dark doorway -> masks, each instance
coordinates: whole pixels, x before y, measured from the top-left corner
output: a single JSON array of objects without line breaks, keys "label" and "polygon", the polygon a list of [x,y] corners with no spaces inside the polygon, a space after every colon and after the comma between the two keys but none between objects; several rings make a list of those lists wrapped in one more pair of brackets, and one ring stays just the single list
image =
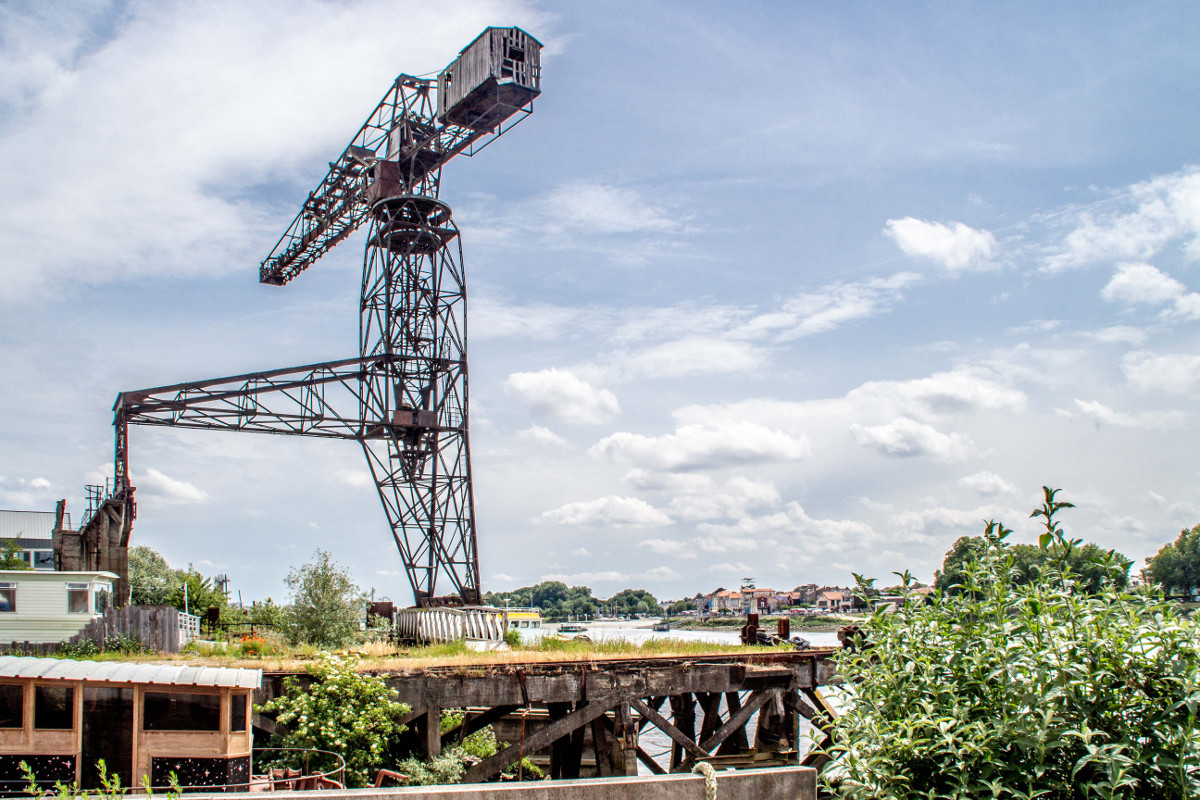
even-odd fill
[{"label": "dark doorway", "polygon": [[81,763],[81,786],[85,789],[101,789],[100,774],[96,763],[103,759],[108,776],[118,775],[122,787],[131,787],[133,777],[133,688],[84,687],[83,692],[83,709]]}]

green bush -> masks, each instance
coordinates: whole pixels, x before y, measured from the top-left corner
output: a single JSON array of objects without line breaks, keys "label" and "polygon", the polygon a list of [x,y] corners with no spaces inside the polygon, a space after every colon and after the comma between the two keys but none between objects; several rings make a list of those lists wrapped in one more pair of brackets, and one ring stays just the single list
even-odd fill
[{"label": "green bush", "polygon": [[[932,606],[912,600],[892,614],[878,611],[864,623],[867,646],[841,655],[840,670],[849,678],[848,709],[836,724],[835,764],[824,773],[828,790],[839,797],[865,800],[1010,798],[1052,800],[1083,798],[1159,798],[1171,800],[1200,797],[1200,739],[1196,729],[1200,706],[1200,627],[1180,617],[1158,594],[1129,594],[1112,581],[1093,595],[1081,591],[1070,561],[1079,541],[1066,539],[1054,515],[1071,504],[1055,501],[1055,491],[1046,488],[1044,506],[1033,513],[1046,524],[1040,544],[1048,554],[1035,582],[1022,585],[1004,526],[987,522],[982,551],[966,568],[958,594],[936,593]],[[1115,576],[1129,565],[1111,554],[1096,557],[1096,566]]]},{"label": "green bush", "polygon": [[[379,767],[395,746],[397,737],[407,729],[398,720],[411,709],[394,699],[395,691],[387,686],[382,678],[356,672],[357,659],[326,654],[307,668],[314,679],[307,687],[293,678],[286,679],[284,685],[285,694],[257,708],[258,712],[277,712],[277,721],[289,728],[279,745],[283,747],[320,749],[338,753],[347,761],[346,784],[349,788],[367,786],[369,772]],[[332,769],[333,763],[310,760],[311,768]]]}]

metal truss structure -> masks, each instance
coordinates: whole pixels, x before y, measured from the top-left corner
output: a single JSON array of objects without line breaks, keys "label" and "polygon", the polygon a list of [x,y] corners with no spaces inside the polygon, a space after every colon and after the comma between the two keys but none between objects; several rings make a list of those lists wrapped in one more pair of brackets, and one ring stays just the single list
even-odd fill
[{"label": "metal truss structure", "polygon": [[259,269],[261,283],[284,285],[361,226],[368,225],[360,303],[359,357],[122,393],[114,405],[116,433],[115,496],[134,503],[128,468],[128,425],[144,425],[346,439],[361,443],[418,606],[480,602],[480,585],[468,437],[466,290],[460,242],[450,207],[439,199],[442,167],[457,155],[473,155],[529,115],[540,88],[539,44],[520,29],[486,29],[436,81],[401,74],[314,191]]}]

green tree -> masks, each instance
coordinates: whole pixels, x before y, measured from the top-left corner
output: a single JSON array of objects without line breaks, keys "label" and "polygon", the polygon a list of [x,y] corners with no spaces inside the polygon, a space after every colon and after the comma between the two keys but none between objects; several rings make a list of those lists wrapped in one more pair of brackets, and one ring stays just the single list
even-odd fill
[{"label": "green tree", "polygon": [[25,561],[23,551],[17,539],[13,538],[4,541],[0,555],[0,569],[13,570],[33,570],[32,566]]},{"label": "green tree", "polygon": [[293,644],[302,642],[329,648],[341,647],[348,643],[360,629],[360,621],[364,614],[364,597],[348,571],[335,563],[328,552],[317,549],[311,562],[290,571],[285,581],[291,593],[291,606],[286,634]]},{"label": "green tree", "polygon": [[621,615],[644,614],[659,614],[661,610],[657,600],[648,591],[627,589],[621,591],[605,602],[605,604],[615,607],[616,613]]},{"label": "green tree", "polygon": [[1200,590],[1200,523],[1190,529],[1183,529],[1175,541],[1163,546],[1156,555],[1147,559],[1147,575],[1150,581],[1160,586],[1166,593],[1192,596]]},{"label": "green tree", "polygon": [[128,553],[128,566],[131,595],[131,603],[135,605],[147,605],[172,604],[168,598],[179,582],[177,573],[159,553],[147,546],[139,545],[130,549]]},{"label": "green tree", "polygon": [[[1094,594],[1110,583],[1120,590],[1128,585],[1128,572],[1110,573],[1099,565],[1105,562],[1104,556],[1110,552],[1092,543],[1071,545],[1062,556],[1068,560],[1077,579],[1077,587]],[[962,585],[970,565],[979,558],[986,548],[985,538],[980,536],[958,538],[945,557],[942,570],[935,573],[934,589],[952,594],[957,592]],[[1040,572],[1047,567],[1048,549],[1036,545],[1017,544],[1009,546],[1017,584],[1026,584],[1036,581]],[[1111,550],[1114,560],[1120,563],[1131,563],[1121,554]]]},{"label": "green tree", "polygon": [[987,524],[977,558],[965,562],[961,593],[936,592],[932,606],[911,599],[894,613],[876,612],[863,624],[867,646],[840,654],[838,667],[854,688],[853,701],[837,721],[832,752],[840,767],[825,774],[831,793],[849,800],[908,800],[914,798],[1082,800],[1086,798],[1183,800],[1200,796],[1200,627],[1181,616],[1159,596],[1128,593],[1118,585],[1129,564],[1111,551],[1094,551],[1095,567],[1109,576],[1095,595],[1078,589],[1083,577],[1072,568],[1072,555],[1082,543],[1066,538],[1054,517],[1065,505],[1047,488],[1045,505],[1034,514],[1044,517],[1043,556],[1033,582],[1023,583],[1017,556],[1005,540],[1010,532],[995,521]]},{"label": "green tree", "polygon": [[[280,746],[295,748],[313,748],[338,753],[347,761],[347,787],[363,787],[368,785],[370,771],[383,765],[397,750],[397,737],[407,729],[399,721],[411,708],[395,700],[396,690],[388,688],[382,677],[358,673],[356,659],[324,654],[318,662],[308,667],[312,682],[302,682],[290,677],[284,680],[284,694],[256,710],[277,713],[276,720],[287,728]],[[322,762],[319,756],[307,765],[312,769],[334,767],[333,762]],[[306,753],[298,758],[311,758]]]}]

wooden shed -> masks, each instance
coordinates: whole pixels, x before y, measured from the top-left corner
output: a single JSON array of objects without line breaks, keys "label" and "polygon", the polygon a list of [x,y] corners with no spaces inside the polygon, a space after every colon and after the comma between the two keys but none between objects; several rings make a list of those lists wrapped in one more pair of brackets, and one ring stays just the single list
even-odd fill
[{"label": "wooden shed", "polygon": [[439,75],[438,92],[439,117],[441,121],[477,130],[493,130],[540,94],[540,42],[521,29],[488,27]]},{"label": "wooden shed", "polygon": [[0,794],[24,786],[19,763],[26,760],[40,782],[76,781],[85,789],[100,788],[97,761],[103,760],[109,773],[119,775],[122,786],[139,786],[146,775],[154,786],[168,786],[173,771],[183,787],[248,785],[253,743],[251,726],[252,698],[262,679],[262,670],[83,661],[6,656],[0,658]]}]

